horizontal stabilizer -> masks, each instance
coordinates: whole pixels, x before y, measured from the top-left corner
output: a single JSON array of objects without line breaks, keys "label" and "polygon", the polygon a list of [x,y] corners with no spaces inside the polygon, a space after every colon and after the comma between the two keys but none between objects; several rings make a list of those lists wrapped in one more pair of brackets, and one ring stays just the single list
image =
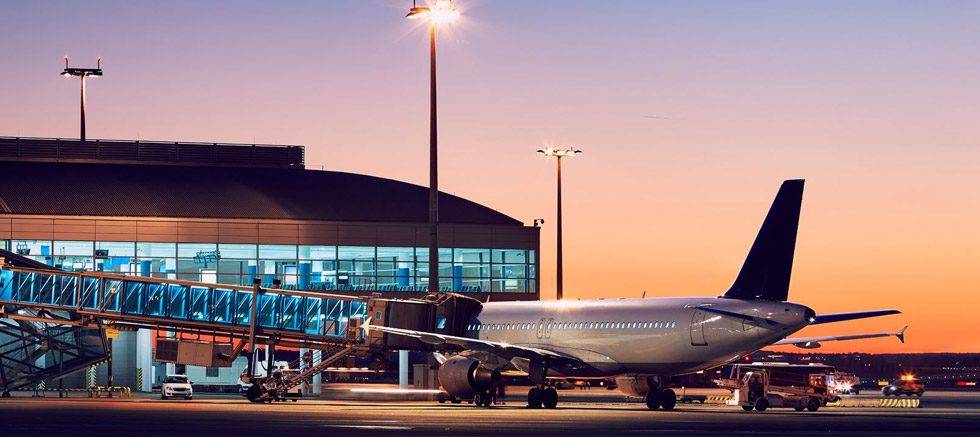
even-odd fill
[{"label": "horizontal stabilizer", "polygon": [[792,345],[806,349],[813,349],[821,347],[821,342],[854,340],[874,338],[897,337],[903,344],[905,339],[904,334],[909,325],[907,325],[897,332],[887,333],[853,334],[832,336],[806,337],[786,338],[775,343],[772,345]]},{"label": "horizontal stabilizer", "polygon": [[843,321],[866,318],[897,314],[902,313],[897,310],[878,310],[876,311],[857,312],[847,313],[840,313],[820,315],[815,316],[811,321],[811,324],[818,324],[839,322]]}]

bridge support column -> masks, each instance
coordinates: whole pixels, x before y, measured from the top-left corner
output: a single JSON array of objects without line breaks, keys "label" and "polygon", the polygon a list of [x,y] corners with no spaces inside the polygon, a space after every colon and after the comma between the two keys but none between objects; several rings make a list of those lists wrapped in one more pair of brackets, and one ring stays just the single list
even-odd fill
[{"label": "bridge support column", "polygon": [[399,385],[399,389],[408,389],[408,376],[409,350],[398,350],[398,365]]},{"label": "bridge support column", "polygon": [[[316,372],[313,377],[312,390],[312,395],[318,396],[322,394],[322,372]],[[313,349],[313,357],[314,363],[320,363],[324,357],[322,357],[322,351],[318,349]]]},{"label": "bridge support column", "polygon": [[137,391],[148,392],[152,391],[152,380],[153,364],[152,345],[153,331],[148,329],[139,329],[136,333],[136,362],[137,376],[134,387]]}]

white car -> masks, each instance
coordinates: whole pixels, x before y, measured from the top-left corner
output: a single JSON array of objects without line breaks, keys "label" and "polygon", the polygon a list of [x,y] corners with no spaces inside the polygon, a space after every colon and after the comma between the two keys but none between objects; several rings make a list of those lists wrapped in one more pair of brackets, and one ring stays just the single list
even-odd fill
[{"label": "white car", "polygon": [[191,383],[186,375],[168,375],[163,382],[161,389],[161,399],[165,400],[174,397],[182,397],[187,400],[191,400],[193,396],[193,389]]}]

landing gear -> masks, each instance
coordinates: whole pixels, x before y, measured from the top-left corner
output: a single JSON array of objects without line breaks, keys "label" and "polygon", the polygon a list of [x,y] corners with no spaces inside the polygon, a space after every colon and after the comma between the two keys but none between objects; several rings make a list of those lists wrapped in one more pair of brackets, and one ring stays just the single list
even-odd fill
[{"label": "landing gear", "polygon": [[761,412],[766,410],[769,406],[769,402],[765,399],[760,399],[755,403],[755,408],[756,410]]},{"label": "landing gear", "polygon": [[656,410],[661,406],[660,401],[659,392],[652,390],[646,394],[645,402],[649,410]]},{"label": "landing gear", "polygon": [[488,407],[491,405],[492,399],[491,395],[486,392],[480,392],[475,394],[473,401],[474,405],[481,407]]},{"label": "landing gear", "polygon": [[557,407],[558,401],[558,393],[554,387],[547,387],[542,392],[542,404],[544,408],[549,409],[553,409]]},{"label": "landing gear", "polygon": [[550,409],[556,408],[558,401],[558,395],[557,390],[553,387],[545,387],[541,388],[537,387],[532,387],[528,393],[528,408],[537,409],[543,408]]},{"label": "landing gear", "polygon": [[665,411],[673,410],[676,405],[677,401],[676,395],[674,391],[670,389],[665,389],[661,390],[652,390],[648,392],[645,399],[647,407],[651,410],[655,410],[662,407]]},{"label": "landing gear", "polygon": [[527,408],[534,409],[538,409],[542,408],[543,404],[543,391],[537,387],[532,387],[529,391],[527,396],[528,402]]}]

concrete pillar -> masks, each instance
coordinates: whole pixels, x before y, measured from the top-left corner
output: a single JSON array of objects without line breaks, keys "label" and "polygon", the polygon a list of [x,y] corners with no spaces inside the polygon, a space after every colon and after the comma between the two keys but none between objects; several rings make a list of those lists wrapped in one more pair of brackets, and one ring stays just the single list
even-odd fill
[{"label": "concrete pillar", "polygon": [[137,373],[136,382],[134,389],[138,391],[149,392],[152,390],[153,374],[153,358],[152,349],[153,331],[149,329],[139,329],[136,334],[136,363]]},{"label": "concrete pillar", "polygon": [[409,351],[407,350],[398,350],[398,363],[399,385],[399,389],[408,389]]},{"label": "concrete pillar", "polygon": [[[312,350],[308,348],[299,348],[300,363],[300,367],[301,371],[306,369],[310,366],[307,362],[303,360],[304,355]],[[302,389],[302,393],[305,397],[311,394],[312,390],[311,384],[304,380],[301,385]]]},{"label": "concrete pillar", "polygon": [[[312,394],[318,396],[322,394],[322,372],[317,372],[313,377],[313,381]],[[319,363],[323,359],[321,350],[315,349],[313,351],[313,355],[314,363]]]},{"label": "concrete pillar", "polygon": [[[176,374],[176,363],[166,363],[165,368],[165,375],[160,375],[160,379],[161,381],[168,375]],[[173,331],[167,331],[165,335],[171,338],[176,336]]]}]

